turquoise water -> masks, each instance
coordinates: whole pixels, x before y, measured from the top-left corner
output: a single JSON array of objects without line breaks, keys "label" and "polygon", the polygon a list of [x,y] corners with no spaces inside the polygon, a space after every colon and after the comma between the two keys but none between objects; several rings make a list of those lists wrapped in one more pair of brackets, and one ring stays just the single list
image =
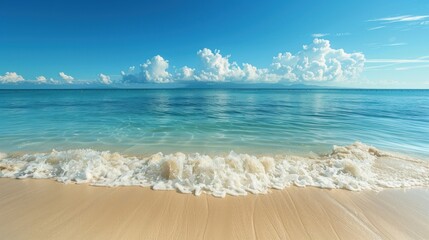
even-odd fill
[{"label": "turquoise water", "polygon": [[293,185],[301,187],[340,188],[354,191],[393,188],[429,187],[429,91],[323,90],[184,90],[52,90],[0,91],[0,177],[21,178],[44,178],[66,183],[84,183],[101,186],[143,186],[158,190],[171,190],[198,195],[206,193],[219,197],[230,195],[239,195],[267,193],[272,189],[283,189]]},{"label": "turquoise water", "polygon": [[40,152],[81,148],[118,151],[122,153],[143,154],[179,152],[189,153],[196,152],[209,154],[226,153],[232,150],[242,153],[258,154],[309,153],[313,152],[320,153],[329,152],[333,145],[346,145],[358,141],[385,150],[420,156],[429,156],[429,91],[421,90],[227,90],[220,89],[212,90],[182,89],[180,90],[0,90],[0,152]]}]

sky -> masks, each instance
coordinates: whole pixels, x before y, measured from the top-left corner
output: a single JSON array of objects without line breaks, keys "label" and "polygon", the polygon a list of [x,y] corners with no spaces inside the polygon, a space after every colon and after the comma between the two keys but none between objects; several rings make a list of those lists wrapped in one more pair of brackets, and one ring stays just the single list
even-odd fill
[{"label": "sky", "polygon": [[0,8],[0,87],[32,86],[36,87],[63,86],[91,86],[95,85],[120,87],[154,85],[165,86],[185,83],[191,85],[195,83],[279,84],[300,84],[343,87],[374,88],[429,88],[429,0],[388,1],[384,0],[341,1],[285,1],[226,1],[222,0],[210,1],[165,1],[89,1],[75,0],[51,1],[43,0],[37,1],[1,0]]}]

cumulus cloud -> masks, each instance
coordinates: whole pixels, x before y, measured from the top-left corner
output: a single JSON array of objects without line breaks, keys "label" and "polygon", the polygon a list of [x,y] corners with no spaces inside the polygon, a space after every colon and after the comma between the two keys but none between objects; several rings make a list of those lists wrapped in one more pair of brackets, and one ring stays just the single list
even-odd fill
[{"label": "cumulus cloud", "polygon": [[277,81],[277,77],[271,75],[268,69],[264,68],[258,68],[248,63],[244,63],[243,65],[244,79],[245,81],[254,82],[273,82]]},{"label": "cumulus cloud", "polygon": [[356,78],[363,70],[365,59],[364,55],[361,53],[347,53],[342,49],[335,49],[331,48],[330,41],[316,38],[311,45],[304,45],[302,50],[295,55],[289,52],[279,54],[273,58],[272,68],[274,73],[279,76],[279,80],[299,81],[331,81],[336,80],[338,81]]},{"label": "cumulus cloud", "polygon": [[194,78],[195,68],[192,68],[185,66],[182,69],[181,67],[181,72],[179,74],[179,78],[183,80],[194,80]]},{"label": "cumulus cloud", "polygon": [[231,61],[229,55],[222,55],[220,51],[206,48],[199,50],[197,54],[203,66],[199,68],[194,68],[187,66],[178,69],[172,74],[168,72],[169,62],[162,57],[158,55],[142,64],[140,73],[135,73],[132,66],[127,73],[123,71],[121,73],[124,82],[142,83],[147,82],[164,83],[176,81],[187,80],[214,82],[228,82],[232,81],[251,82],[276,82],[285,81],[289,82],[304,81],[338,81],[352,79],[358,77],[363,70],[365,59],[363,53],[348,53],[341,49],[336,49],[332,48],[328,40],[316,38],[311,44],[303,46],[302,50],[294,54],[288,52],[280,53],[273,57],[272,62],[269,68],[259,68],[249,63],[245,63],[239,64],[235,61]]},{"label": "cumulus cloud", "polygon": [[47,83],[47,78],[44,76],[38,76],[37,78],[36,76],[36,81],[39,83]]},{"label": "cumulus cloud", "polygon": [[141,74],[139,74],[137,75],[132,72],[128,71],[130,72],[121,71],[122,81],[126,83],[141,83],[146,81],[143,78],[142,80]]},{"label": "cumulus cloud", "polygon": [[265,79],[265,75],[269,71],[266,69],[259,69],[251,64],[247,63],[242,64],[241,66],[235,62],[230,62],[230,56],[223,56],[219,50],[212,50],[205,48],[198,51],[197,53],[202,63],[203,67],[200,69],[191,68],[186,66],[181,69],[181,73],[178,75],[180,79],[185,80],[207,81],[212,82],[237,81],[259,81]]},{"label": "cumulus cloud", "polygon": [[67,75],[63,72],[60,72],[59,75],[63,80],[70,84],[73,83],[74,78],[71,76]]},{"label": "cumulus cloud", "polygon": [[274,57],[273,58],[273,63],[271,64],[272,68],[272,72],[274,72],[276,77],[276,81],[283,79],[291,81],[295,81],[298,79],[295,73],[294,74],[294,70],[298,65],[298,57],[294,56],[292,53],[288,52],[284,53],[278,53],[278,55]]},{"label": "cumulus cloud", "polygon": [[204,67],[195,78],[201,81],[207,81],[222,82],[226,80],[239,80],[243,78],[245,74],[243,70],[240,68],[236,62],[229,62],[229,56],[222,56],[219,50],[212,51],[209,49],[205,48],[198,51],[197,54],[200,58],[203,63]]},{"label": "cumulus cloud", "polygon": [[20,75],[19,75],[15,72],[6,72],[5,75],[0,75],[0,83],[15,83],[19,82],[24,81],[24,78]]},{"label": "cumulus cloud", "polygon": [[101,72],[98,76],[99,77],[99,81],[104,84],[108,85],[112,83],[111,78],[110,80],[110,76],[102,74]]},{"label": "cumulus cloud", "polygon": [[202,63],[202,68],[200,69],[191,68],[187,66],[181,68],[179,74],[177,74],[177,79],[184,80],[191,80],[213,82],[236,81],[264,81],[268,72],[268,69],[260,69],[248,63],[241,64],[241,66],[235,62],[229,62],[230,55],[223,56],[218,49],[213,51],[207,48],[205,48],[198,51],[197,53]]},{"label": "cumulus cloud", "polygon": [[123,71],[121,72],[122,78],[124,82],[133,83],[142,83],[146,82],[161,83],[168,83],[173,82],[173,77],[168,71],[169,66],[169,62],[160,55],[157,55],[149,59],[144,63],[140,65],[141,69],[141,72],[136,74],[134,66],[129,68],[127,73]]},{"label": "cumulus cloud", "polygon": [[60,84],[60,82],[59,81],[52,78],[50,78],[49,81],[50,83],[55,84]]},{"label": "cumulus cloud", "polygon": [[150,82],[161,83],[167,83],[172,81],[171,76],[171,75],[167,70],[169,66],[169,62],[159,55],[158,55],[156,56],[155,56],[151,59],[146,61],[145,63],[141,65],[142,71],[146,80]]},{"label": "cumulus cloud", "polygon": [[193,74],[195,80],[204,81],[235,81],[258,82],[273,82],[286,81],[290,82],[299,81],[338,81],[356,78],[363,70],[365,59],[363,53],[347,53],[342,49],[336,49],[332,48],[328,40],[315,38],[311,45],[304,45],[302,50],[294,55],[291,52],[281,53],[274,57],[270,68],[258,68],[246,62],[240,66],[235,62],[229,62],[229,56],[222,56],[218,50],[212,51],[206,48],[198,51],[198,55],[204,64],[204,68]]},{"label": "cumulus cloud", "polygon": [[262,73],[261,71],[254,66],[250,64],[246,63],[244,64],[243,65],[243,71],[248,80],[255,80],[259,79]]}]

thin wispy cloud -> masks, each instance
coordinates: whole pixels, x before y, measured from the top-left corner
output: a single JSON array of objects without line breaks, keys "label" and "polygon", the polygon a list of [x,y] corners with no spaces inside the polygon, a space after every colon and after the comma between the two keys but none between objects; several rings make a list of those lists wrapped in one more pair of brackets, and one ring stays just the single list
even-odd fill
[{"label": "thin wispy cloud", "polygon": [[407,43],[400,42],[402,43],[393,43],[381,45],[382,46],[388,47],[401,46],[407,45]]},{"label": "thin wispy cloud", "polygon": [[375,70],[384,69],[389,67],[396,66],[399,64],[397,63],[390,63],[388,64],[376,65],[372,64],[372,66],[365,66],[365,71],[371,70]]},{"label": "thin wispy cloud", "polygon": [[395,70],[402,71],[410,70],[414,69],[429,68],[429,64],[425,64],[427,65],[410,66],[402,67],[395,68]]},{"label": "thin wispy cloud", "polygon": [[321,38],[326,36],[330,36],[330,35],[338,37],[347,36],[351,35],[351,33],[347,32],[341,32],[337,33],[331,33],[333,34],[327,33],[313,33],[311,36],[314,38]]},{"label": "thin wispy cloud", "polygon": [[329,33],[313,33],[311,36],[314,38],[319,38],[324,37],[329,35]]},{"label": "thin wispy cloud", "polygon": [[371,31],[380,29],[385,28],[384,24],[383,26],[380,26],[369,28],[368,31]]},{"label": "thin wispy cloud", "polygon": [[396,23],[394,22],[405,22],[420,21],[429,18],[429,15],[401,15],[403,16],[398,16],[381,18],[368,20],[368,21],[375,22]]},{"label": "thin wispy cloud", "polygon": [[402,42],[391,42],[389,43],[371,43],[367,44],[368,46],[372,48],[377,49],[388,47],[399,47],[408,45],[408,43]]},{"label": "thin wispy cloud", "polygon": [[348,36],[352,34],[348,32],[343,32],[341,33],[336,33],[335,36],[340,37],[344,36]]},{"label": "thin wispy cloud", "polygon": [[369,63],[429,63],[429,60],[423,59],[419,58],[421,59],[368,59],[364,62]]},{"label": "thin wispy cloud", "polygon": [[418,58],[412,59],[367,59],[365,63],[371,65],[365,67],[365,71],[372,70],[384,70],[389,69],[393,70],[402,71],[420,68],[424,68],[429,67],[429,56],[423,56]]}]

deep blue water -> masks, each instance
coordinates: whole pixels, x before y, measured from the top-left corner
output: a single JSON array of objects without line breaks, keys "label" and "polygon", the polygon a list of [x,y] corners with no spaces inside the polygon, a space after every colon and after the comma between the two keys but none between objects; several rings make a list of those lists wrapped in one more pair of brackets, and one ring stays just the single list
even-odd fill
[{"label": "deep blue water", "polygon": [[0,152],[34,152],[83,148],[118,151],[123,153],[144,154],[160,152],[187,152],[214,153],[234,151],[244,153],[261,154],[329,152],[333,145],[344,145],[359,141],[383,149],[419,156],[429,156],[429,91],[421,90],[222,90],[180,89],[182,90],[0,90]]}]

